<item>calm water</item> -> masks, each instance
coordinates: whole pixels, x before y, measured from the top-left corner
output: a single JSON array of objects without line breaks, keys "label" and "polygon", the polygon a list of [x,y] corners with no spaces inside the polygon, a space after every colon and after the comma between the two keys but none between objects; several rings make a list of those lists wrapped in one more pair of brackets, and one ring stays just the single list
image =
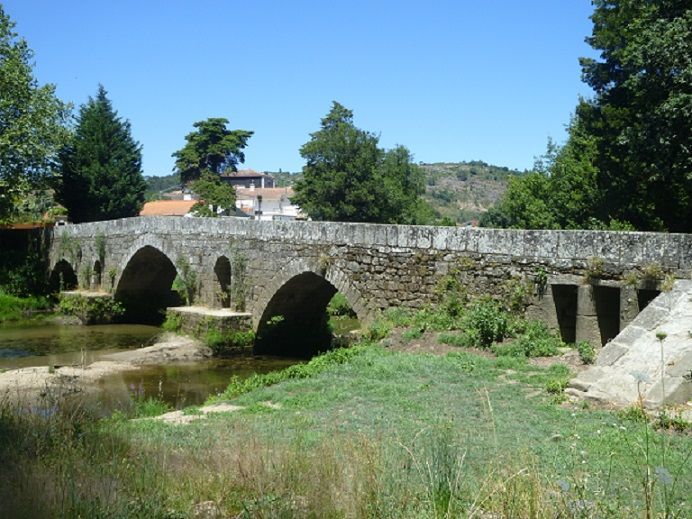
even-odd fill
[{"label": "calm water", "polygon": [[[99,381],[99,399],[106,409],[115,409],[128,406],[134,398],[154,396],[161,398],[177,408],[202,403],[209,396],[225,389],[231,376],[247,377],[254,373],[264,373],[282,368],[299,361],[292,359],[261,356],[244,355],[223,359],[212,359],[188,363],[147,366],[139,369],[109,376]],[[161,330],[157,327],[142,325],[117,325],[67,326],[47,325],[15,326],[0,326],[0,370],[37,366],[59,366],[88,364],[101,359],[105,355],[150,345],[154,343]]]}]

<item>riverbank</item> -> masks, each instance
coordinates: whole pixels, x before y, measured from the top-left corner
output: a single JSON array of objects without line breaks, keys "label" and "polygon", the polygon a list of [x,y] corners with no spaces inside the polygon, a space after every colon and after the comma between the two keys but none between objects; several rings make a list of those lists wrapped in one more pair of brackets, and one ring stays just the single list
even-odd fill
[{"label": "riverbank", "polygon": [[211,357],[212,351],[200,341],[189,337],[165,333],[152,346],[106,355],[96,362],[78,365],[30,367],[10,370],[0,373],[0,402],[24,405],[53,405],[66,397],[82,394],[89,394],[98,390],[97,382],[104,378],[118,373],[137,370],[142,366],[191,362],[197,361]]},{"label": "riverbank", "polygon": [[42,318],[47,311],[52,307],[47,298],[42,296],[20,297],[8,294],[0,290],[0,326],[4,323],[10,323],[20,321],[34,321]]},{"label": "riverbank", "polygon": [[[393,312],[365,332],[361,344],[348,349],[336,350],[284,370],[232,381],[225,392],[201,407],[188,408],[162,419],[145,419],[145,415],[162,415],[167,408],[148,401],[129,414],[122,412],[95,422],[80,414],[21,415],[0,408],[0,453],[7,462],[0,467],[0,506],[9,517],[18,510],[63,515],[149,517],[489,517],[685,517],[689,507],[692,445],[689,426],[677,417],[661,414],[650,419],[637,407],[619,411],[591,408],[587,402],[566,399],[562,391],[573,370],[564,362],[579,364],[572,352],[557,348],[557,357],[527,357],[526,352],[553,351],[547,336],[527,335],[528,325],[514,325],[516,337],[492,347],[459,346],[472,338],[474,306],[467,310],[431,309],[417,314]],[[502,315],[485,312],[481,323],[498,322]]]}]

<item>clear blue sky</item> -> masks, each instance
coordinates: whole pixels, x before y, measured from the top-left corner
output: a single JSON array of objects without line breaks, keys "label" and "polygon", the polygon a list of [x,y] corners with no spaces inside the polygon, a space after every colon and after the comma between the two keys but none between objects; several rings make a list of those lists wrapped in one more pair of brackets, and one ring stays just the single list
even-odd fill
[{"label": "clear blue sky", "polygon": [[303,164],[299,151],[335,99],[354,111],[355,125],[380,135],[384,148],[403,143],[422,162],[476,160],[519,169],[531,168],[534,156],[543,154],[549,136],[561,143],[579,95],[591,96],[589,88],[581,82],[577,57],[594,55],[583,39],[591,33],[589,0],[498,0],[392,1],[144,0],[93,1],[79,0],[0,0],[35,53],[35,72],[40,82],[56,83],[58,96],[79,106],[103,84],[120,115],[131,121],[133,136],[143,145],[143,168],[146,175],[169,174],[173,167],[171,153],[181,147],[194,122],[209,117],[227,117],[231,127],[255,131],[246,151],[245,168],[298,171]]}]

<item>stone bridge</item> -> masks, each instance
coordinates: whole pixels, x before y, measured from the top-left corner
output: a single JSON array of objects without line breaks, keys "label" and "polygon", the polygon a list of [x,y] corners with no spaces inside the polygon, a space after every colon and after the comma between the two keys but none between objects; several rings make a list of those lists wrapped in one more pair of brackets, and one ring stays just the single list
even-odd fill
[{"label": "stone bridge", "polygon": [[585,339],[599,345],[614,337],[661,289],[667,278],[689,278],[692,267],[692,234],[583,231],[542,231],[312,222],[264,222],[219,218],[140,217],[56,227],[50,245],[50,265],[54,285],[66,288],[77,285],[109,291],[128,308],[130,318],[138,321],[171,305],[181,304],[171,289],[177,276],[197,305],[243,309],[252,314],[256,332],[275,316],[282,316],[284,336],[300,334],[323,319],[325,306],[336,291],[343,293],[363,323],[373,320],[379,311],[392,307],[421,307],[435,299],[446,276],[455,276],[470,294],[489,294],[527,307],[527,311],[559,329],[567,342]]}]

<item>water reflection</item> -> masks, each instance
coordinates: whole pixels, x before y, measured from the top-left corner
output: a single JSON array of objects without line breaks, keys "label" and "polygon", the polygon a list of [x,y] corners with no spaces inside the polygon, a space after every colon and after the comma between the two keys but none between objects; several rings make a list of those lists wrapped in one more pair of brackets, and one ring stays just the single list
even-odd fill
[{"label": "water reflection", "polygon": [[299,361],[294,359],[263,356],[244,355],[223,359],[206,360],[193,363],[147,366],[135,371],[124,372],[108,376],[99,381],[100,398],[105,406],[112,409],[125,408],[130,405],[134,399],[157,397],[167,402],[177,409],[187,406],[201,404],[211,395],[217,394],[225,390],[232,376],[244,378],[256,373],[264,373],[285,368]]},{"label": "water reflection", "polygon": [[[154,397],[161,398],[176,408],[203,403],[209,396],[224,391],[233,375],[244,378],[256,373],[265,373],[283,368],[300,361],[289,358],[247,355],[212,359],[189,363],[145,366],[138,369],[110,375],[96,382],[97,390],[89,405],[98,414],[103,416],[116,409],[127,409],[134,399]],[[134,349],[152,344],[161,333],[161,328],[142,325],[108,325],[84,326],[34,325],[36,326],[0,327],[0,370],[39,366],[87,365],[113,353]]]}]

